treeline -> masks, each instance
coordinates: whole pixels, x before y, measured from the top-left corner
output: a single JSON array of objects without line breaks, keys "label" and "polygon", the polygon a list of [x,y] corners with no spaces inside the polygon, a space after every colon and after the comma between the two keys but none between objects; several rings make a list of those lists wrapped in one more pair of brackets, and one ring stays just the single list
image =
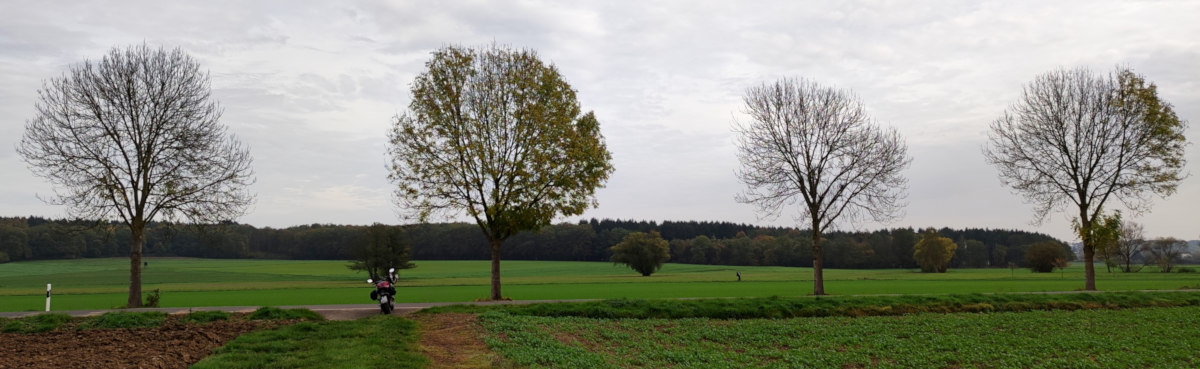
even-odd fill
[{"label": "treeline", "polygon": [[[540,232],[526,232],[513,236],[504,244],[503,258],[511,260],[608,261],[611,256],[610,248],[632,232],[658,231],[670,244],[670,262],[698,264],[807,267],[812,265],[810,231],[722,222],[603,220],[592,219],[574,224],[564,223],[543,228]],[[230,223],[198,226],[156,222],[147,226],[144,255],[215,258],[308,259],[349,260],[353,249],[366,242],[366,226],[316,224],[277,229]],[[36,217],[18,218],[0,218],[0,262],[31,260],[128,256],[129,230],[119,223],[70,220],[53,220]],[[870,232],[835,232],[827,234],[824,246],[826,267],[863,269],[884,268],[918,268],[912,253],[921,231],[910,227]],[[1016,230],[962,229],[942,228],[938,233],[959,243],[950,267],[1025,267],[1025,253],[1032,244],[1042,241],[1054,241],[1069,251],[1067,245],[1047,235]],[[415,260],[485,260],[490,258],[487,242],[476,225],[463,223],[399,225]]]}]

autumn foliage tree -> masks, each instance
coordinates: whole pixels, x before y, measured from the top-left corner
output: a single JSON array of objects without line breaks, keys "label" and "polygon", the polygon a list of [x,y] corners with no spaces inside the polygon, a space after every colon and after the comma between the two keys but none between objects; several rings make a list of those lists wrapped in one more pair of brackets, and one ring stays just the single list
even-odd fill
[{"label": "autumn foliage tree", "polygon": [[49,203],[67,206],[72,217],[80,219],[119,219],[131,232],[129,307],[141,307],[142,251],[147,223],[156,218],[185,219],[200,223],[214,223],[239,217],[254,199],[246,188],[254,181],[249,150],[219,122],[222,111],[211,95],[209,76],[200,70],[199,64],[181,49],[154,48],[143,44],[125,48],[114,48],[98,61],[88,60],[70,67],[64,75],[44,82],[35,106],[36,114],[27,124],[17,151],[34,173],[49,180],[56,187]]},{"label": "autumn foliage tree", "polygon": [[619,243],[611,248],[613,254],[611,259],[614,264],[623,264],[640,273],[644,276],[648,276],[657,271],[670,257],[669,243],[661,237],[659,233],[655,231],[647,232],[635,232],[628,235]]},{"label": "autumn foliage tree", "polygon": [[1094,264],[1097,245],[1094,231],[1106,206],[1114,199],[1136,213],[1149,209],[1153,195],[1164,197],[1174,193],[1183,175],[1186,122],[1178,118],[1169,102],[1159,99],[1155,85],[1127,68],[1119,68],[1106,75],[1097,75],[1086,68],[1056,70],[1039,76],[1025,86],[1020,98],[999,118],[991,124],[988,144],[984,150],[986,160],[997,168],[1002,182],[1035,206],[1035,218],[1041,222],[1051,212],[1070,208],[1077,224],[1076,229],[1083,244],[1086,290],[1096,290]]},{"label": "autumn foliage tree", "polygon": [[929,228],[922,234],[922,238],[914,247],[914,259],[921,268],[922,272],[927,273],[935,272],[938,273],[945,273],[951,259],[952,259],[957,248],[957,244],[950,239],[939,235],[936,229]]},{"label": "autumn foliage tree", "polygon": [[850,92],[820,85],[809,80],[784,79],[747,89],[743,100],[750,121],[734,127],[740,165],[737,176],[748,188],[736,197],[739,202],[755,204],[761,213],[778,214],[784,207],[799,203],[802,217],[809,221],[808,228],[812,230],[812,252],[815,295],[824,295],[822,234],[840,222],[851,222],[866,219],[889,221],[899,216],[907,183],[901,172],[911,162],[906,153],[906,145],[896,129],[881,129],[868,114],[862,102]]},{"label": "autumn foliage tree", "polygon": [[549,224],[555,217],[577,215],[595,203],[594,190],[601,188],[612,171],[611,158],[594,113],[581,110],[575,91],[562,77],[556,67],[542,62],[533,50],[517,50],[494,46],[478,48],[450,46],[434,51],[424,70],[411,83],[412,99],[407,110],[396,118],[389,138],[390,180],[397,185],[394,198],[404,214],[422,221],[438,216],[468,216],[474,220],[489,241],[492,256],[491,299],[500,299],[500,255],[503,242],[518,232],[538,229]]}]

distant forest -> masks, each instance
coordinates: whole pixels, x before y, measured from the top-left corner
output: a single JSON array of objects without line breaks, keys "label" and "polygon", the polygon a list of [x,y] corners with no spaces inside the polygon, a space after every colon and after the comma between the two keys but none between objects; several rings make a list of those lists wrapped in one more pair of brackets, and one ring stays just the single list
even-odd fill
[{"label": "distant forest", "polygon": [[[503,246],[503,259],[511,260],[610,261],[610,248],[632,232],[658,231],[670,244],[670,262],[695,264],[810,267],[812,263],[810,231],[778,227],[763,227],[725,222],[604,220],[593,219],[575,224],[566,223],[549,226],[538,232],[526,232],[511,237]],[[200,226],[156,222],[148,225],[144,253],[149,256],[171,257],[350,260],[352,249],[365,243],[365,226],[316,224],[277,229],[230,223]],[[36,217],[0,217],[0,262],[30,260],[117,257],[128,257],[129,229],[118,223],[89,221],[54,220]],[[913,255],[913,247],[920,237],[920,229],[898,228],[871,232],[833,232],[826,235],[825,267],[833,268],[870,269],[881,268],[917,268]],[[1067,244],[1044,234],[1013,230],[941,228],[938,232],[959,244],[950,267],[1025,267],[1025,250],[1035,243],[1046,240],[1058,243],[1073,256]],[[397,225],[401,228],[415,260],[488,260],[490,256],[487,242],[476,225],[464,223]]]}]

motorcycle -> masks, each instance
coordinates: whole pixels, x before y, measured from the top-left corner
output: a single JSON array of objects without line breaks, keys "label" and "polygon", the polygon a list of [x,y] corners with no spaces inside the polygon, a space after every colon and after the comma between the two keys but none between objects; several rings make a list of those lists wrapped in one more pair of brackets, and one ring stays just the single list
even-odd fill
[{"label": "motorcycle", "polygon": [[380,309],[383,314],[389,314],[395,309],[394,298],[396,291],[394,285],[396,278],[394,273],[395,269],[393,267],[389,272],[388,280],[381,280],[376,282],[372,279],[368,279],[367,283],[375,285],[376,289],[370,293],[371,300],[378,300],[380,303]]}]

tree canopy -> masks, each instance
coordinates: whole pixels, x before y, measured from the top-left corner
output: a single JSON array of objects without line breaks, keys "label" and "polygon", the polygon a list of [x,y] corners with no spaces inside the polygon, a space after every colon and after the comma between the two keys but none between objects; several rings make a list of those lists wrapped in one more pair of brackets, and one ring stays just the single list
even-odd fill
[{"label": "tree canopy", "polygon": [[141,306],[141,257],[145,226],[150,220],[162,217],[212,223],[239,217],[254,199],[247,187],[254,181],[249,150],[220,124],[221,109],[211,97],[209,75],[200,70],[199,64],[181,49],[154,48],[144,44],[125,48],[115,47],[98,61],[87,60],[71,66],[64,75],[44,82],[35,105],[36,115],[28,122],[17,151],[34,173],[50,181],[54,187],[54,194],[47,202],[67,206],[72,216],[87,219],[119,219],[131,230],[129,307]]},{"label": "tree canopy", "polygon": [[747,89],[743,98],[749,121],[734,127],[740,167],[736,175],[748,188],[736,197],[740,202],[755,204],[760,212],[777,215],[782,208],[800,202],[803,218],[808,220],[812,235],[814,274],[814,294],[824,295],[821,235],[840,221],[851,222],[867,218],[879,221],[889,221],[898,217],[907,181],[900,173],[910,163],[903,140],[895,129],[882,130],[868,115],[862,102],[850,92],[820,85],[806,79],[784,79]]},{"label": "tree canopy", "polygon": [[359,270],[366,271],[370,279],[379,280],[384,279],[388,274],[388,269],[393,268],[400,270],[413,268],[417,267],[412,262],[412,250],[401,234],[401,228],[376,223],[365,228],[361,237],[355,239],[351,251],[354,259],[348,267],[352,270]]},{"label": "tree canopy", "polygon": [[951,239],[940,236],[936,229],[929,228],[922,234],[922,238],[914,247],[914,258],[921,267],[922,272],[931,273],[929,272],[945,273],[949,264],[955,253],[957,246]]},{"label": "tree canopy", "polygon": [[1077,229],[1083,242],[1086,290],[1095,290],[1094,256],[1096,249],[1093,228],[1112,198],[1136,213],[1150,208],[1152,195],[1165,196],[1173,194],[1183,175],[1186,122],[1177,118],[1171,104],[1158,98],[1155,85],[1127,68],[1118,68],[1106,75],[1098,75],[1085,68],[1055,70],[1037,77],[1025,86],[1019,99],[991,124],[988,144],[983,151],[987,160],[998,169],[1000,180],[1035,206],[1035,219],[1041,221],[1051,212],[1070,207],[1076,212]]},{"label": "tree canopy", "polygon": [[502,242],[520,231],[540,229],[558,216],[578,215],[595,203],[594,190],[601,188],[614,168],[594,113],[581,111],[575,90],[564,80],[555,66],[543,63],[533,50],[516,50],[494,45],[480,48],[449,46],[435,51],[411,86],[412,100],[407,110],[396,118],[389,138],[390,180],[398,186],[394,197],[404,213],[423,222],[435,216],[468,216],[474,219],[492,246],[492,299],[501,299],[499,259]]},{"label": "tree canopy", "polygon": [[623,241],[612,247],[612,260],[614,264],[624,264],[645,276],[649,276],[660,268],[670,257],[668,242],[662,238],[658,232],[652,231],[648,233],[635,232],[626,236]]}]

